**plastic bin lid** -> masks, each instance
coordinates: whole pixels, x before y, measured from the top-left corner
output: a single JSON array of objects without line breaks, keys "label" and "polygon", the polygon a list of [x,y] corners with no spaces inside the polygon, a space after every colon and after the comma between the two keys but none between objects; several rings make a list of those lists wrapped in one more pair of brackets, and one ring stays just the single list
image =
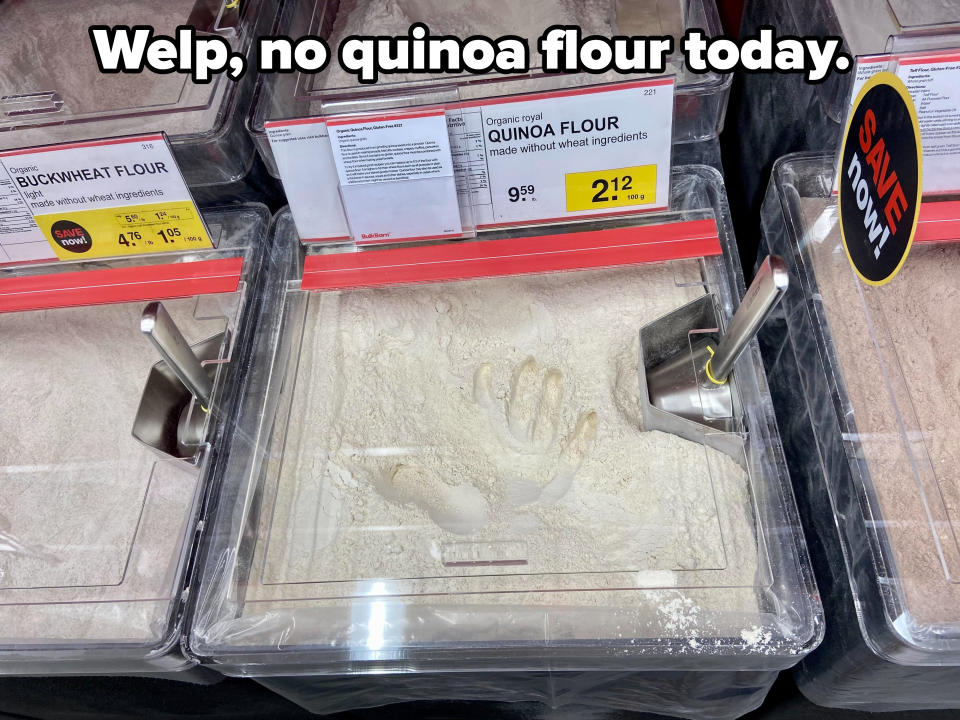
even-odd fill
[{"label": "plastic bin lid", "polygon": [[[547,2],[522,4],[502,3],[488,12],[478,13],[475,5],[467,0],[402,0],[388,4],[359,0],[342,0],[332,14],[331,9],[338,4],[320,0],[317,5],[327,5],[314,16],[323,20],[322,30],[332,49],[338,48],[342,42],[360,31],[373,36],[403,35],[416,22],[426,23],[432,35],[453,35],[464,39],[476,35],[495,39],[510,34],[526,40],[530,51],[531,68],[535,73],[541,65],[536,40],[551,25],[574,25],[581,27],[583,36],[648,35],[669,35],[680,39],[685,28],[685,2],[681,0],[655,0],[651,3],[628,0],[588,3],[577,0],[572,3]],[[344,70],[335,62],[320,74],[301,75],[297,99],[307,99],[346,89],[362,92],[369,90],[359,85],[356,76]],[[419,84],[423,76],[384,74],[378,83],[380,92],[396,83]],[[462,77],[440,76],[428,79],[425,84],[435,86],[471,80],[470,74]]]},{"label": "plastic bin lid", "polygon": [[854,56],[884,53],[889,37],[918,32],[930,33],[940,30],[956,31],[960,26],[960,3],[955,0],[944,0],[937,2],[912,2],[908,0],[830,0],[839,25],[840,32]]},{"label": "plastic bin lid", "polygon": [[[229,402],[225,388],[238,374],[227,362],[250,296],[243,279],[253,263],[256,238],[266,230],[266,213],[257,206],[208,213],[206,219],[219,248],[128,260],[34,265],[0,270],[0,389],[5,399],[0,418],[0,487],[0,673],[58,673],[68,664],[72,672],[143,671],[153,663],[168,668],[162,656],[175,647],[174,621],[194,532],[193,527],[210,469],[210,445],[219,434]],[[190,461],[173,459],[142,443],[131,435],[146,384],[160,357],[140,331],[140,316],[148,300],[160,298],[189,343],[212,340],[210,358],[220,358],[209,416],[208,444]]]},{"label": "plastic bin lid", "polygon": [[[675,180],[675,212],[495,233],[481,240],[308,255],[302,272],[277,291],[269,340],[258,357],[237,435],[246,449],[234,451],[205,560],[190,646],[199,657],[235,671],[271,675],[295,665],[330,672],[369,672],[375,669],[575,669],[616,667],[785,668],[818,642],[819,616],[795,519],[757,354],[744,355],[735,381],[741,407],[729,427],[687,440],[642,415],[639,328],[692,301],[729,312],[739,272],[718,174],[705,168]],[[275,225],[278,248],[299,244],[288,213]]]},{"label": "plastic bin lid", "polygon": [[[499,3],[495,12],[479,13],[469,0],[398,0],[389,4],[366,0],[309,0],[305,2],[284,2],[279,27],[293,28],[294,35],[308,32],[326,39],[334,54],[343,39],[353,34],[392,36],[405,34],[413,22],[427,23],[432,35],[451,34],[463,39],[477,34],[495,38],[509,33],[528,40],[532,73],[518,76],[460,75],[445,74],[429,76],[381,74],[376,84],[364,85],[333,61],[323,72],[272,77],[251,118],[254,131],[263,132],[264,121],[372,109],[371,102],[376,102],[378,108],[447,102],[616,81],[624,78],[616,73],[547,75],[540,72],[537,39],[550,25],[571,24],[582,26],[584,35],[672,35],[678,43],[687,27],[703,28],[711,35],[723,34],[713,0],[604,0],[600,2]],[[678,51],[669,62],[677,74],[677,83],[692,90],[709,87],[726,87],[731,79],[714,74],[696,75],[685,71]]]},{"label": "plastic bin lid", "polygon": [[[960,233],[950,234],[943,203],[926,201],[921,214],[917,240],[900,273],[888,285],[873,287],[859,281],[845,254],[837,222],[835,197],[831,193],[834,157],[817,155],[789,157],[778,162],[774,175],[790,247],[771,249],[795,255],[795,270],[812,316],[819,352],[826,365],[834,415],[811,418],[822,445],[836,444],[839,435],[860,501],[858,517],[837,517],[840,526],[854,521],[865,524],[878,587],[853,587],[859,603],[883,603],[884,613],[862,613],[865,633],[876,649],[889,646],[888,637],[919,652],[931,663],[960,662],[960,471],[960,437],[953,423],[960,410],[960,360],[953,349],[960,339],[955,319],[960,306],[955,270],[960,264]],[[824,467],[831,493],[839,493],[845,468]],[[809,408],[824,408],[823,398],[807,397]],[[867,549],[847,548],[854,558]],[[876,627],[868,625],[874,616],[882,618]]]},{"label": "plastic bin lid", "polygon": [[192,25],[200,35],[216,35],[228,41],[233,49],[241,51],[251,39],[244,29],[259,8],[260,0],[245,0],[234,7],[226,0],[171,0],[159,3],[148,0],[113,2],[106,0],[75,0],[66,4],[57,0],[14,0],[0,3],[0,148],[19,147],[91,137],[111,136],[141,131],[145,122],[176,137],[206,133],[217,125],[220,109],[236,85],[219,75],[207,84],[194,83],[185,74],[152,72],[101,74],[87,29],[91,25],[152,26],[158,35],[173,36],[179,25]]},{"label": "plastic bin lid", "polygon": [[904,30],[911,30],[946,25],[955,25],[960,24],[960,3],[956,0],[940,0],[936,2],[920,3],[907,0],[887,0],[900,28]]}]

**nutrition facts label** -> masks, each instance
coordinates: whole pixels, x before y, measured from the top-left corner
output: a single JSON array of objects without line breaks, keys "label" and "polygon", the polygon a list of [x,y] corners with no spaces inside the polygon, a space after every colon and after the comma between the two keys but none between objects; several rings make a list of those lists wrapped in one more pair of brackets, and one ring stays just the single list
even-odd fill
[{"label": "nutrition facts label", "polygon": [[0,262],[9,263],[19,261],[54,257],[49,245],[34,220],[32,211],[16,187],[5,167],[0,162]]},{"label": "nutrition facts label", "polygon": [[448,113],[447,122],[451,151],[457,182],[457,189],[462,201],[475,208],[492,205],[492,200],[483,134],[483,124],[482,111],[477,109]]}]

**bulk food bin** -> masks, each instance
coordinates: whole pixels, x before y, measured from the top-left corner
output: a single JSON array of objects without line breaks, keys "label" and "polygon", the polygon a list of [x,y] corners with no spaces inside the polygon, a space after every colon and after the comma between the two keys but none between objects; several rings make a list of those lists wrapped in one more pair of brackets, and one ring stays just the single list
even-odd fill
[{"label": "bulk food bin", "polygon": [[[822,83],[808,85],[801,76],[778,73],[746,73],[742,76],[744,101],[738,105],[736,121],[737,132],[731,138],[742,181],[735,190],[747,211],[742,214],[744,225],[736,228],[742,245],[751,244],[752,248],[743,247],[745,257],[753,257],[751,250],[755,249],[757,220],[774,162],[785,154],[800,151],[838,150],[847,111],[853,99],[855,71],[847,73],[830,73]],[[800,3],[779,3],[754,0],[745,4],[741,28],[741,37],[755,35],[763,26],[774,26],[779,36],[841,37],[844,51],[854,56],[960,48],[960,2],[945,0],[941,2],[912,2],[908,0],[810,0]]]},{"label": "bulk food bin", "polygon": [[[332,50],[331,64],[319,74],[281,73],[260,76],[247,126],[271,174],[280,177],[265,131],[265,122],[357,111],[454,102],[553,90],[567,87],[638,79],[613,72],[602,74],[546,74],[539,70],[538,36],[553,24],[581,25],[584,35],[673,35],[677,50],[668,63],[668,71],[677,74],[673,137],[676,144],[717,138],[722,128],[732,78],[727,75],[689,73],[683,66],[678,44],[687,28],[700,28],[712,37],[723,33],[714,0],[577,0],[569,2],[518,3],[490,0],[478,3],[467,0],[393,0],[383,3],[372,0],[281,0],[276,24],[280,32],[295,38],[311,33],[325,39]],[[413,22],[425,22],[433,34],[449,33],[463,38],[479,34],[493,38],[512,33],[528,40],[532,68],[530,74],[492,77],[483,75],[382,75],[375,85],[361,85],[335,62],[340,41],[351,35],[405,35]]]},{"label": "bulk food bin", "polygon": [[823,645],[803,661],[794,674],[803,693],[820,705],[868,710],[960,708],[960,616],[957,531],[957,435],[950,421],[960,401],[960,365],[950,350],[954,316],[960,308],[955,268],[960,250],[956,225],[926,221],[921,213],[917,239],[900,273],[887,285],[873,288],[859,281],[845,255],[837,225],[836,196],[831,195],[834,155],[794,154],[777,162],[763,208],[763,250],[783,255],[796,281],[787,293],[779,326],[770,326],[761,333],[778,415],[826,612],[827,633]]},{"label": "bulk food bin", "polygon": [[[246,205],[204,214],[215,248],[121,259],[25,265],[0,269],[0,394],[4,399],[0,422],[0,556],[0,674],[170,674],[194,665],[178,650],[187,573],[205,494],[218,476],[231,430],[231,417],[245,378],[243,360],[257,315],[256,276],[270,215],[262,205]],[[213,383],[205,414],[141,332],[151,302],[158,301],[189,343]],[[184,447],[177,447],[177,424],[183,414],[198,434]]]},{"label": "bulk food bin", "polygon": [[[801,36],[813,34],[838,36],[843,39],[844,48],[853,58],[914,49],[932,49],[938,47],[957,47],[960,30],[960,2],[952,0],[930,3],[900,0],[818,0],[809,11],[789,4],[785,6]],[[855,78],[853,73],[833,73],[820,85],[815,87],[824,114],[835,123],[842,124],[852,99],[851,94]]]},{"label": "bulk food bin", "polygon": [[[680,351],[709,324],[728,317],[743,287],[720,174],[713,168],[691,166],[675,172],[669,212],[485,233],[478,240],[364,249],[311,248],[301,270],[291,261],[299,243],[288,212],[275,221],[273,282],[264,299],[264,323],[215,512],[208,523],[195,575],[188,652],[227,675],[252,676],[291,699],[321,714],[411,699],[482,698],[613,707],[709,718],[734,717],[758,706],[780,669],[791,666],[821,640],[821,612],[799,528],[757,350],[752,345],[735,366],[737,409],[717,426],[670,433],[645,399],[646,369],[670,337]],[[700,320],[653,321],[679,308],[704,312]]]},{"label": "bulk food bin", "polygon": [[89,25],[151,25],[157,34],[173,36],[179,25],[191,25],[200,36],[219,36],[227,41],[233,51],[248,53],[257,34],[266,30],[271,16],[262,0],[175,0],[159,3],[146,0],[128,0],[119,3],[106,0],[74,0],[68,4],[55,0],[7,0],[0,4],[0,150],[141,133],[145,131],[166,131],[178,163],[188,184],[211,192],[233,183],[239,185],[253,164],[255,152],[243,125],[256,81],[252,70],[236,83],[221,75],[206,84],[194,83],[187,74],[153,72],[101,74],[88,31]]}]

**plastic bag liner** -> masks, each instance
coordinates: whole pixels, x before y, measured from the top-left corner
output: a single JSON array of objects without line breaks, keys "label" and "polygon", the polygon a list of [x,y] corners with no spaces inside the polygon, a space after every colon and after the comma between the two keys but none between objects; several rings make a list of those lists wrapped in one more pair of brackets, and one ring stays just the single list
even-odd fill
[{"label": "plastic bag liner", "polygon": [[325,714],[419,700],[468,700],[508,702],[540,702],[551,708],[576,708],[579,719],[588,711],[599,714],[603,711],[657,712],[700,720],[721,720],[738,717],[760,706],[778,672],[602,672],[456,673],[387,675],[316,678],[307,677],[257,678],[258,682],[311,712]]},{"label": "plastic bag liner", "polygon": [[[187,583],[206,494],[219,475],[245,373],[243,363],[258,315],[257,287],[269,212],[263,205],[237,205],[204,213],[215,247],[126,257],[6,266],[0,269],[0,391],[4,399],[0,434],[11,440],[0,446],[0,675],[139,675],[210,684],[215,678],[180,651]],[[164,382],[161,359],[140,330],[144,309],[150,301],[162,301],[166,312],[213,373],[203,441],[181,450],[166,446],[189,394],[179,381]],[[154,434],[135,435],[140,419]]]},{"label": "plastic bag liner", "polygon": [[[760,333],[760,341],[794,489],[826,615],[827,631],[823,643],[793,670],[798,687],[811,701],[824,706],[872,711],[960,708],[960,667],[948,623],[941,623],[937,634],[925,634],[923,624],[910,622],[910,605],[902,605],[903,586],[915,569],[897,564],[888,545],[876,542],[885,536],[892,517],[872,510],[867,494],[874,478],[858,473],[857,454],[849,448],[859,441],[856,432],[841,433],[836,406],[839,392],[823,359],[829,355],[818,331],[822,297],[811,295],[811,287],[797,283],[788,292],[780,312]],[[789,263],[794,277],[802,276],[805,247],[825,242],[825,226],[803,222],[800,202],[818,201],[829,207],[834,155],[799,153],[778,160],[763,204],[761,258],[768,252],[780,253]],[[947,202],[931,202],[922,206],[915,253],[930,252],[936,243],[958,237],[955,223],[951,234]],[[930,528],[917,525],[914,538],[930,538]],[[904,510],[900,522],[912,522]]]}]

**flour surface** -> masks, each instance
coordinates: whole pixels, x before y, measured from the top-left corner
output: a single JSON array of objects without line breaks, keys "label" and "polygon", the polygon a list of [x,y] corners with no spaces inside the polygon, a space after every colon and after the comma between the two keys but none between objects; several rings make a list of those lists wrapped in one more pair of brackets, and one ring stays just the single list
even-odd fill
[{"label": "flour surface", "polygon": [[[0,96],[55,92],[63,104],[60,117],[100,113],[107,115],[141,109],[140,116],[109,118],[95,121],[40,128],[21,127],[4,133],[5,118],[0,119],[0,150],[86,138],[141,133],[146,129],[161,129],[172,135],[210,130],[217,117],[219,105],[210,98],[212,86],[216,98],[222,98],[228,83],[203,86],[191,83],[183,74],[154,72],[101,74],[87,30],[89,25],[149,25],[160,35],[172,36],[178,26],[188,22],[197,0],[167,0],[158,3],[147,0],[70,0],[18,0],[0,3]],[[178,104],[195,109],[189,112],[161,112]],[[158,111],[162,113],[146,120],[141,114]],[[23,116],[15,118],[17,126],[26,122]],[[45,114],[36,120],[49,119]]]},{"label": "flour surface", "polygon": [[[956,274],[960,261],[960,247],[951,243],[914,246],[899,274],[887,285],[864,293],[845,255],[835,217],[835,204],[819,199],[804,199],[803,211],[811,240],[808,251],[842,373],[841,380],[851,406],[857,452],[865,459],[869,474],[863,480],[878,500],[881,513],[877,526],[889,537],[896,563],[891,575],[901,580],[907,613],[918,623],[960,623],[960,588],[946,575],[945,566],[956,572],[960,566],[960,552],[955,533],[960,521],[960,440],[954,419],[960,415],[960,363],[953,349],[960,340],[960,328],[955,320],[960,303]],[[910,455],[903,438],[903,428],[919,440]],[[882,368],[878,362],[878,353],[884,358]]]},{"label": "flour surface", "polygon": [[[696,260],[643,267],[313,295],[310,302],[289,419],[271,474],[254,572],[258,577],[244,590],[249,614],[265,612],[271,601],[306,596],[331,598],[387,578],[411,589],[482,587],[485,603],[521,603],[526,592],[531,604],[621,603],[625,598],[548,591],[622,587],[621,583],[754,587],[759,565],[748,477],[733,458],[671,435],[641,428],[637,358],[639,326],[703,294]],[[730,594],[728,611],[757,611],[750,591]],[[444,603],[477,602],[479,598],[451,594]],[[646,610],[652,618],[669,618],[654,605]],[[670,592],[664,601],[695,602]]]},{"label": "flour surface", "polygon": [[[179,465],[159,461],[159,456],[132,438],[131,431],[147,375],[159,358],[138,329],[143,303],[0,314],[0,395],[5,401],[0,417],[0,506],[0,640],[21,641],[59,639],[146,639],[165,616],[171,590],[170,572],[177,562],[196,488],[196,473]],[[165,305],[190,342],[202,339],[224,330],[223,319],[197,321],[194,317],[196,299],[165,301]]]},{"label": "flour surface", "polygon": [[[678,38],[683,32],[683,3],[678,0],[532,0],[528,2],[516,2],[512,0],[489,0],[479,3],[474,0],[341,0],[329,43],[335,52],[344,39],[353,36],[385,36],[404,35],[414,22],[426,23],[433,35],[452,35],[464,39],[480,34],[492,39],[511,34],[527,40],[532,67],[540,67],[537,39],[552,25],[573,25],[581,27],[584,37],[594,35],[609,37],[619,34],[634,35],[672,35]],[[345,72],[335,63],[327,71],[317,76],[316,88],[348,87],[356,84],[355,76]],[[423,75],[390,74],[383,77],[383,83],[425,79]]]}]

